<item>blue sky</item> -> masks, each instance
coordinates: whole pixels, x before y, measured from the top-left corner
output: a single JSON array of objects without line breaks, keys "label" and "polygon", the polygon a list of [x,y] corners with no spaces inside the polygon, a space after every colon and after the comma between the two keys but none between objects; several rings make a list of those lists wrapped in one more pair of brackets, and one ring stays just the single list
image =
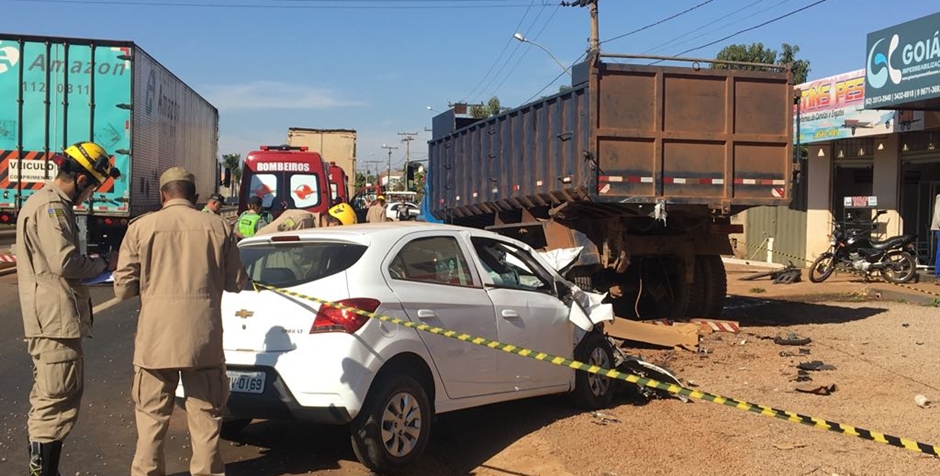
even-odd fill
[{"label": "blue sky", "polygon": [[[284,144],[288,127],[357,129],[359,164],[387,159],[382,144],[394,145],[393,164],[402,162],[405,149],[398,132],[421,132],[412,144],[412,160],[425,157],[431,117],[428,105],[441,112],[453,101],[481,102],[496,94],[504,106],[518,106],[548,85],[562,70],[539,48],[511,40],[517,30],[547,48],[568,65],[584,51],[589,33],[588,9],[526,0],[148,0],[152,5],[126,5],[147,0],[116,0],[114,4],[103,2],[50,3],[34,0],[0,0],[6,33],[104,38],[134,41],[220,109],[220,153],[245,153],[261,144]],[[811,79],[864,68],[866,33],[936,12],[940,6],[935,0],[876,1],[872,0],[830,0],[772,24],[686,55],[711,58],[726,44],[760,42],[777,50],[782,42],[800,45],[800,57],[812,61]],[[644,31],[601,45],[604,52],[675,55],[815,2],[811,0],[713,0],[694,11]],[[600,0],[600,39],[615,37],[685,10],[704,0],[670,0],[646,3],[633,0]],[[555,93],[565,76],[542,93]],[[172,3],[227,5],[184,7]],[[231,5],[265,6],[261,8],[235,8]]]}]

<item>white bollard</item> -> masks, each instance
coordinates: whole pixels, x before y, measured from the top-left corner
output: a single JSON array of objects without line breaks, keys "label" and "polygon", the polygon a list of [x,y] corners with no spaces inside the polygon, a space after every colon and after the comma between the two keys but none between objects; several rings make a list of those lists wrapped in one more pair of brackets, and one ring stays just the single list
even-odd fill
[{"label": "white bollard", "polygon": [[773,236],[769,238],[767,238],[767,245],[766,262],[769,263],[773,263],[774,240]]}]

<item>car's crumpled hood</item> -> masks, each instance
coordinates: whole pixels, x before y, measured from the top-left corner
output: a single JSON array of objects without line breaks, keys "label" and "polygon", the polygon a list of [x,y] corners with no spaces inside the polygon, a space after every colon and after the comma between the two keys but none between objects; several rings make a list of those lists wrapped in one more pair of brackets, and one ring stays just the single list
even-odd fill
[{"label": "car's crumpled hood", "polygon": [[573,324],[586,332],[590,332],[596,324],[614,320],[614,314],[612,305],[608,303],[601,303],[606,296],[606,293],[600,294],[584,291],[573,285],[571,287],[573,298],[569,313],[569,319]]}]

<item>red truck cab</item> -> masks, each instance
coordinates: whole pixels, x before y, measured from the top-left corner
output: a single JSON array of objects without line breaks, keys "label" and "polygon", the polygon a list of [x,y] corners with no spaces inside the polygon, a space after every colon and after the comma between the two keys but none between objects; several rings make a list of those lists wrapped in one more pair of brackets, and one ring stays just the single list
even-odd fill
[{"label": "red truck cab", "polygon": [[334,162],[330,162],[328,166],[329,174],[329,181],[332,204],[343,203],[349,203],[348,176],[343,169]]},{"label": "red truck cab", "polygon": [[319,153],[308,151],[307,147],[275,146],[261,146],[259,150],[250,152],[244,161],[239,198],[239,214],[247,209],[247,199],[252,196],[261,197],[263,210],[277,218],[285,209],[301,209],[313,212],[326,212],[331,206],[330,166],[324,161]]}]

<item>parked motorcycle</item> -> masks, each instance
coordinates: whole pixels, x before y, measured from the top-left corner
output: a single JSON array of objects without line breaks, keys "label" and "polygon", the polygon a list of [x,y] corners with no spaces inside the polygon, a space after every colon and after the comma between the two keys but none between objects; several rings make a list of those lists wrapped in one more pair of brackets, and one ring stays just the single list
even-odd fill
[{"label": "parked motorcycle", "polygon": [[823,282],[830,277],[836,268],[864,274],[867,280],[873,272],[879,272],[886,281],[897,284],[906,283],[916,275],[915,247],[914,243],[917,238],[913,235],[899,235],[883,241],[874,241],[858,229],[847,229],[836,223],[830,239],[830,250],[820,256],[813,262],[808,279],[815,283]]}]

